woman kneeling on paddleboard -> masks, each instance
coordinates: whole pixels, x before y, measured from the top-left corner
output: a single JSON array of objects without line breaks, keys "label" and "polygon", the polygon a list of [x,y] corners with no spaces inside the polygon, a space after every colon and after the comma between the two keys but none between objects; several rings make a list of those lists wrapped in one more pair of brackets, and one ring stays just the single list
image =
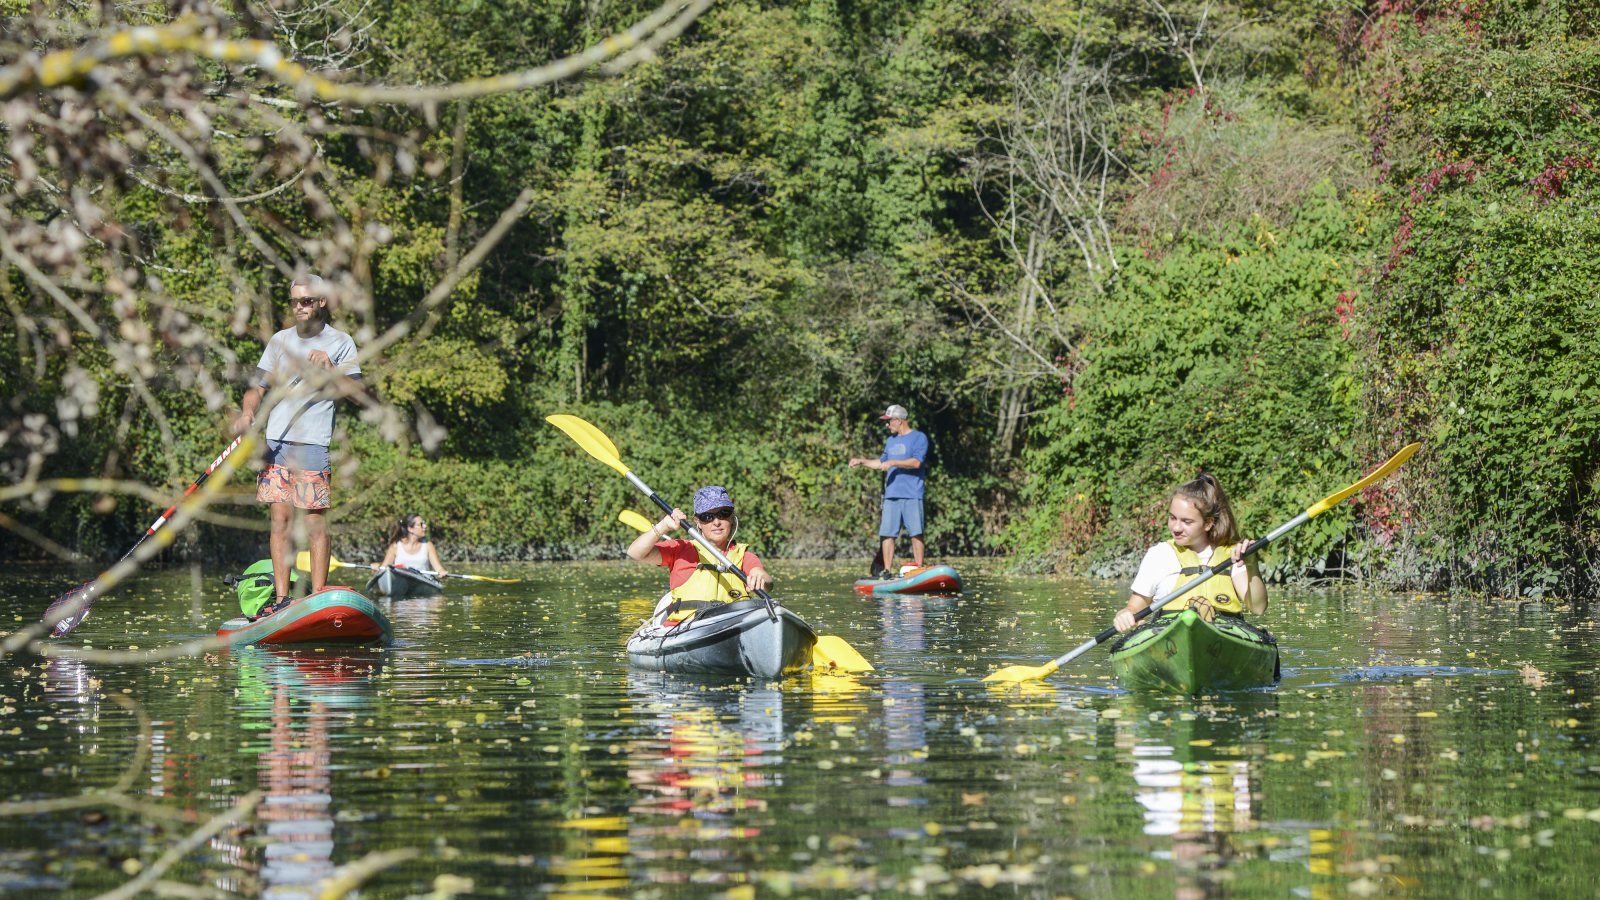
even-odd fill
[{"label": "woman kneeling on paddleboard", "polygon": [[412,513],[402,517],[392,531],[388,548],[382,562],[370,565],[374,571],[386,566],[397,565],[416,570],[431,571],[437,576],[446,575],[434,544],[426,539],[427,524],[420,515]]},{"label": "woman kneeling on paddleboard", "polygon": [[1127,606],[1116,614],[1113,625],[1121,633],[1135,627],[1135,615],[1150,605],[1152,597],[1163,596],[1194,578],[1224,556],[1232,556],[1231,574],[1215,576],[1192,593],[1184,604],[1168,604],[1165,613],[1193,607],[1209,623],[1216,612],[1242,617],[1247,602],[1250,613],[1261,616],[1268,608],[1267,590],[1253,558],[1245,559],[1244,554],[1252,542],[1241,540],[1229,501],[1215,476],[1204,474],[1176,488],[1169,507],[1168,527],[1173,540],[1152,546],[1146,554],[1135,577]]},{"label": "woman kneeling on paddleboard", "polygon": [[695,492],[693,505],[698,526],[702,534],[737,566],[744,570],[745,576],[725,570],[692,540],[680,539],[660,540],[687,521],[686,514],[677,509],[634,540],[627,550],[629,557],[640,562],[669,568],[670,595],[657,606],[656,614],[672,604],[681,609],[696,609],[740,599],[755,591],[768,589],[772,582],[760,560],[744,546],[731,542],[737,530],[737,520],[732,499],[722,486],[706,486]]}]

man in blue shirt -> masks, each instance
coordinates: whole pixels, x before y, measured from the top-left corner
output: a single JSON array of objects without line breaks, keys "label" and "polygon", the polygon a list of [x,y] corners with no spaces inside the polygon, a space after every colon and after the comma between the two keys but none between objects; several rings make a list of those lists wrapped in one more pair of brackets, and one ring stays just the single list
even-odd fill
[{"label": "man in blue shirt", "polygon": [[881,558],[883,569],[873,574],[878,577],[897,577],[894,564],[895,547],[902,525],[911,537],[913,563],[918,567],[924,566],[925,544],[923,538],[923,504],[926,460],[929,444],[927,435],[908,426],[908,412],[901,405],[891,405],[881,419],[887,420],[891,434],[879,459],[853,458],[848,462],[851,469],[861,465],[886,472],[882,515],[879,532],[882,542]]}]

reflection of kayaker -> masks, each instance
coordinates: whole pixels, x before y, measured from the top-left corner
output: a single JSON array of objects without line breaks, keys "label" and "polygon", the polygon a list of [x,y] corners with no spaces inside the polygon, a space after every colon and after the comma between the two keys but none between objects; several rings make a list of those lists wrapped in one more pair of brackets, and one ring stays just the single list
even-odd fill
[{"label": "reflection of kayaker", "polygon": [[389,545],[382,562],[370,565],[374,571],[386,566],[397,565],[412,569],[432,571],[437,578],[448,574],[442,565],[435,544],[427,540],[427,524],[420,515],[413,513],[402,517],[396,524],[390,535]]}]

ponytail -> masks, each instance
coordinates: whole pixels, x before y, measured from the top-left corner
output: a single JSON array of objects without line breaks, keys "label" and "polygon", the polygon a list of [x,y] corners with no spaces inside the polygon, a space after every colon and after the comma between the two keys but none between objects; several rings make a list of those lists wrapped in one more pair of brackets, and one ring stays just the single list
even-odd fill
[{"label": "ponytail", "polygon": [[388,544],[392,545],[397,543],[403,538],[407,536],[410,527],[420,518],[420,514],[413,513],[402,516],[391,530]]},{"label": "ponytail", "polygon": [[1202,473],[1196,478],[1177,487],[1174,491],[1174,498],[1181,497],[1191,504],[1204,519],[1214,520],[1209,534],[1211,542],[1219,547],[1234,544],[1241,539],[1236,519],[1226,494],[1215,476],[1208,473]]}]

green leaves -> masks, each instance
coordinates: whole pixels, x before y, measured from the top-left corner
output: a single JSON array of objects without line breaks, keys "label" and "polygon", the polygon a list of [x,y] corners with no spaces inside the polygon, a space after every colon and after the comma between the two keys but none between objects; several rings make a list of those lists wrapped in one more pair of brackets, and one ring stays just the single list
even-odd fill
[{"label": "green leaves", "polygon": [[[1348,215],[1336,197],[1325,191],[1298,212],[1294,225],[1264,247],[1243,231],[1226,240],[1186,237],[1161,258],[1132,256],[1088,324],[1097,337],[1084,351],[1085,368],[1068,394],[1045,409],[1032,432],[1039,447],[1027,459],[1036,474],[1024,494],[1036,507],[1012,534],[1032,553],[1068,553],[1077,567],[1139,550],[1164,532],[1166,503],[1172,487],[1206,470],[1220,477],[1247,534],[1261,534],[1350,477],[1355,467],[1348,453],[1356,386],[1349,370],[1351,348],[1338,307],[1353,303]],[[1286,572],[1321,562],[1335,544],[1349,513],[1334,511],[1316,521],[1274,555]],[[1101,523],[1085,535],[1062,517]],[[1062,534],[1074,534],[1074,545],[1063,544]]]}]

